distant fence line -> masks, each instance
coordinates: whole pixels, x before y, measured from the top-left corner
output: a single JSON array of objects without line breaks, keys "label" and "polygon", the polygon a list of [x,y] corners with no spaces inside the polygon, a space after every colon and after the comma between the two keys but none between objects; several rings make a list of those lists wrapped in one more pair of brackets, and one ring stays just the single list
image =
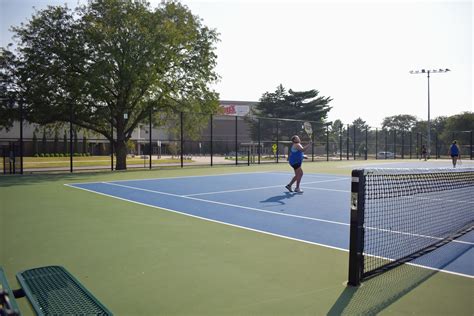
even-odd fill
[{"label": "distant fence line", "polygon": [[[331,130],[330,125],[312,121],[313,132],[310,136],[305,134],[302,120],[214,115],[196,117],[200,114],[180,113],[167,120],[165,126],[155,126],[147,120],[139,125],[138,132],[127,144],[129,168],[152,168],[164,165],[184,166],[189,165],[242,164],[257,164],[286,162],[291,136],[296,134],[301,136],[303,142],[312,141],[312,145],[306,153],[308,160],[313,161],[380,159],[420,159],[423,145],[427,146],[426,135],[415,130],[407,131],[367,128],[361,129],[353,125],[344,125],[338,130]],[[48,171],[70,171],[107,169],[114,170],[114,147],[110,141],[101,137],[87,137],[87,131],[82,131],[82,138],[71,123],[72,130],[64,129],[64,137],[47,137],[41,134],[47,127],[39,125],[40,137],[24,137],[23,124],[19,124],[20,137],[0,138],[0,151],[2,162],[3,174]],[[473,159],[473,131],[455,131],[445,132],[441,135],[433,130],[429,149],[430,159],[448,158],[448,150],[452,140],[456,139],[461,150],[461,155],[466,159]],[[94,159],[89,157],[109,157],[109,163],[105,160],[98,160],[94,166]],[[40,157],[36,161],[29,157]],[[166,156],[167,163],[161,163]]]}]

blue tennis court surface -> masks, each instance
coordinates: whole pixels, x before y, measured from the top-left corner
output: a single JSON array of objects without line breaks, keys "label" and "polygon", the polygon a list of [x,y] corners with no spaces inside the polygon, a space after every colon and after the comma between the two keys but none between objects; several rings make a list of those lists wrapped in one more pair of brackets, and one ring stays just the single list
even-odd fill
[{"label": "blue tennis court surface", "polygon": [[[248,173],[172,178],[69,184],[69,186],[120,199],[135,203],[163,209],[221,223],[323,246],[348,251],[349,246],[350,200],[350,177],[324,174],[305,174],[301,186],[305,193],[289,193],[284,187],[292,177],[292,173],[263,172],[261,173]],[[429,255],[417,259],[413,263],[474,278],[474,232],[471,232]],[[441,256],[453,259],[437,260],[436,256]]]}]

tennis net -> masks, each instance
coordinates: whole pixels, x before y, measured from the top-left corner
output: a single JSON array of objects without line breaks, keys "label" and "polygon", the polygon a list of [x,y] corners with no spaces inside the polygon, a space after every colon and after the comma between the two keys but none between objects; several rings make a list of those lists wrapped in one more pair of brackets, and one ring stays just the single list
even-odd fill
[{"label": "tennis net", "polygon": [[352,171],[350,244],[349,267],[349,285],[358,285],[364,280],[419,257],[459,237],[472,230],[474,226],[474,168],[461,168],[459,169],[358,169]]}]

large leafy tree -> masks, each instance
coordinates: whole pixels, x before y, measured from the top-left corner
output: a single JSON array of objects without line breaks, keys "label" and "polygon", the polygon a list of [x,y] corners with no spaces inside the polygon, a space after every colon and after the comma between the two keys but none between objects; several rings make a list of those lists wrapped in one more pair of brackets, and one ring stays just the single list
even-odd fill
[{"label": "large leafy tree", "polygon": [[15,57],[11,52],[3,48],[0,48],[0,129],[5,128],[8,130],[13,124],[14,120],[19,118],[15,101],[16,96],[14,83],[13,76]]},{"label": "large leafy tree", "polygon": [[463,112],[459,114],[451,116],[447,118],[443,132],[441,134],[441,138],[446,144],[450,144],[453,140],[457,140],[457,141],[460,146],[468,146],[471,141],[471,134],[474,129],[474,112]]},{"label": "large leafy tree", "polygon": [[[219,78],[214,70],[216,63],[215,44],[218,40],[218,33],[202,24],[200,19],[192,14],[186,6],[174,1],[165,1],[153,10],[148,3],[118,0],[93,1],[73,11],[65,7],[51,7],[36,13],[28,24],[14,28],[18,45],[14,76],[30,121],[46,124],[71,121],[77,126],[95,131],[114,142],[117,156],[116,169],[126,169],[126,144],[136,126],[153,112],[192,111],[198,113],[214,113],[218,107],[218,95],[208,87]],[[112,136],[111,127],[116,131]]]},{"label": "large leafy tree", "polygon": [[[291,90],[288,91],[280,84],[274,92],[267,92],[263,94],[258,103],[253,110],[253,114],[259,117],[268,119],[279,118],[313,122],[313,130],[317,133],[323,130],[323,125],[331,108],[328,103],[333,100],[329,97],[320,96],[318,90],[312,90],[299,92]],[[286,121],[280,121],[278,127],[279,134],[288,137],[302,132],[302,127],[300,122]],[[276,121],[268,120],[261,120],[260,129],[261,137],[273,137],[276,133]],[[252,129],[252,136],[256,138],[258,125],[254,125]]]},{"label": "large leafy tree", "polygon": [[408,131],[415,127],[417,122],[417,118],[415,116],[406,114],[399,114],[401,115],[396,115],[388,117],[385,117],[382,123],[382,127],[383,129],[394,130],[392,129],[399,130],[403,130]]}]

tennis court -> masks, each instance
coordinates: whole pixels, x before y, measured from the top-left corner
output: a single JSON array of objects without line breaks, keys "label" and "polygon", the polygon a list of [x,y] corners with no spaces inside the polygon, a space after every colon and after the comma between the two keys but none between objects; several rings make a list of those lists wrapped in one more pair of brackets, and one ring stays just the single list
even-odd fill
[{"label": "tennis court", "polygon": [[116,314],[129,315],[173,314],[178,315],[231,315],[254,314],[270,315],[371,314],[376,313],[399,314],[437,314],[470,315],[474,310],[471,298],[474,285],[474,233],[470,232],[459,239],[414,261],[367,281],[359,288],[346,287],[348,263],[351,182],[350,169],[364,166],[409,167],[431,164],[444,168],[449,162],[360,162],[350,162],[306,163],[302,184],[303,194],[289,193],[284,187],[292,175],[286,165],[258,166],[231,168],[200,168],[185,170],[164,170],[107,174],[48,175],[29,177],[0,179],[6,208],[2,209],[2,263],[13,282],[15,271],[37,265],[59,264],[67,266]]}]

